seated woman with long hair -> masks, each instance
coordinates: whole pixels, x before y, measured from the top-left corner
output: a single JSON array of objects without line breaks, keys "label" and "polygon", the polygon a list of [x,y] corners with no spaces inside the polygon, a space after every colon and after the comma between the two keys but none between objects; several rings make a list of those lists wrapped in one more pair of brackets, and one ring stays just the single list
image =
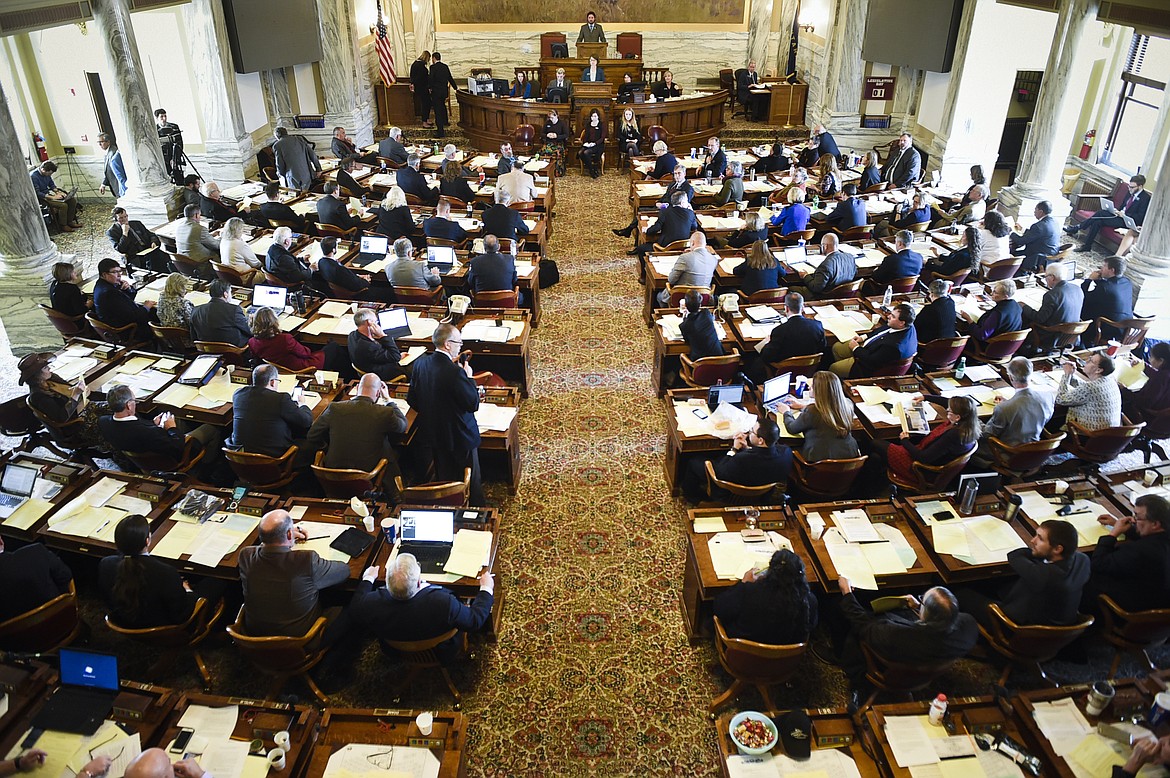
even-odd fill
[{"label": "seated woman with long hair", "polygon": [[233,217],[225,223],[220,241],[220,263],[230,267],[238,272],[246,284],[252,285],[264,281],[263,264],[244,239],[245,222],[237,217]]},{"label": "seated woman with long hair", "polygon": [[255,357],[291,371],[298,371],[310,368],[331,370],[348,374],[352,372],[346,348],[330,340],[321,350],[314,352],[295,339],[291,334],[281,331],[279,321],[273,309],[265,307],[258,310],[252,322],[253,337],[248,340],[249,349]]},{"label": "seated woman with long hair", "polygon": [[757,240],[752,245],[744,262],[736,266],[733,274],[743,279],[740,288],[743,293],[749,295],[765,289],[777,289],[780,284],[781,266],[763,240]]},{"label": "seated woman with long hair", "polygon": [[47,352],[35,352],[22,358],[18,364],[19,383],[28,385],[30,392],[26,401],[33,409],[54,424],[63,425],[79,418],[83,420],[78,438],[85,445],[104,451],[110,450],[98,426],[98,418],[109,413],[105,402],[93,402],[88,399],[88,389],[83,379],[70,383],[53,374],[50,365],[54,354]]},{"label": "seated woman with long hair", "polygon": [[53,267],[52,272],[53,280],[49,286],[50,304],[53,309],[67,316],[75,317],[87,313],[92,307],[92,300],[88,301],[78,285],[78,278],[75,266],[68,262],[56,262]]},{"label": "seated woman with long hair", "polygon": [[371,210],[377,217],[377,225],[376,232],[389,238],[391,242],[401,237],[411,237],[415,227],[412,214],[404,192],[401,188],[396,185],[390,187],[380,205]]},{"label": "seated woman with long hair", "polygon": [[639,145],[642,139],[642,134],[632,108],[625,108],[620,122],[618,134],[618,147],[628,156],[636,156],[640,154]]},{"label": "seated woman with long hair", "polygon": [[760,214],[758,210],[747,210],[744,215],[745,227],[730,235],[726,241],[726,245],[733,248],[747,248],[759,241],[767,241],[767,222]]},{"label": "seated woman with long hair", "polygon": [[817,599],[808,586],[804,564],[798,555],[788,549],[780,549],[773,554],[765,571],[748,570],[739,582],[716,598],[713,611],[729,637],[744,639],[771,645],[787,645],[805,643],[818,621]]},{"label": "seated woman with long hair", "polygon": [[837,158],[830,154],[824,154],[817,161],[817,167],[819,175],[818,182],[818,195],[823,198],[830,198],[836,195],[840,190],[842,185],[840,171]]},{"label": "seated woman with long hair", "polygon": [[986,266],[1010,257],[1010,249],[1009,238],[1011,234],[1011,228],[1005,218],[998,211],[990,210],[985,213],[984,220],[984,226],[980,229],[981,241],[981,249],[979,253],[979,261]]},{"label": "seated woman with long hair", "polygon": [[[803,433],[804,439],[800,452],[805,461],[812,463],[827,459],[850,459],[860,455],[858,444],[852,434],[855,412],[854,404],[846,397],[840,377],[829,371],[818,371],[812,378],[812,399],[806,401],[794,400],[788,404],[780,403],[775,410],[776,415],[782,415],[785,429],[792,434]],[[793,409],[802,411],[799,418],[792,413]]]},{"label": "seated woman with long hair", "polygon": [[447,165],[442,172],[440,182],[440,195],[456,198],[469,205],[474,203],[475,195],[468,182],[463,176],[460,165]]},{"label": "seated woman with long hair", "polygon": [[974,449],[978,442],[981,427],[975,402],[969,397],[959,396],[948,398],[926,394],[923,399],[947,407],[945,422],[937,426],[916,444],[911,441],[911,435],[904,431],[900,433],[898,442],[874,440],[875,452],[885,454],[890,470],[906,480],[915,480],[912,464],[916,462],[931,466],[943,465]]},{"label": "seated woman with long hair", "polygon": [[980,266],[980,257],[982,253],[982,236],[978,227],[972,225],[966,227],[963,232],[959,248],[942,257],[928,259],[924,268],[923,278],[927,281],[933,278],[948,277],[965,269],[969,272],[969,279],[977,276]]},{"label": "seated woman with long hair", "polygon": [[516,70],[515,75],[515,79],[510,91],[510,96],[526,99],[531,99],[532,95],[532,84],[528,80],[525,71],[521,70]]},{"label": "seated woman with long hair", "polygon": [[119,554],[104,557],[99,564],[99,587],[109,608],[112,620],[120,627],[138,629],[183,623],[191,616],[197,597],[175,567],[162,560],[148,555],[152,532],[148,520],[141,515],[131,514],[120,520],[115,530],[115,544]]},{"label": "seated woman with long hair", "polygon": [[187,277],[180,273],[175,272],[168,275],[157,305],[157,312],[160,325],[167,327],[180,327],[189,330],[191,315],[194,309],[193,304],[185,296],[189,289]]},{"label": "seated woman with long hair", "polygon": [[865,153],[863,168],[858,186],[859,193],[864,193],[869,189],[881,183],[881,175],[878,155],[876,151],[871,150]]}]

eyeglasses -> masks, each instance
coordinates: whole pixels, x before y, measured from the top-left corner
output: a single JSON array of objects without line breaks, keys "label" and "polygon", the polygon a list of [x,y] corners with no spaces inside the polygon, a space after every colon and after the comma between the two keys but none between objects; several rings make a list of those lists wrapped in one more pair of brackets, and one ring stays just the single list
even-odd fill
[{"label": "eyeglasses", "polygon": [[449,339],[446,343],[451,344],[462,345],[464,341],[462,340]]}]

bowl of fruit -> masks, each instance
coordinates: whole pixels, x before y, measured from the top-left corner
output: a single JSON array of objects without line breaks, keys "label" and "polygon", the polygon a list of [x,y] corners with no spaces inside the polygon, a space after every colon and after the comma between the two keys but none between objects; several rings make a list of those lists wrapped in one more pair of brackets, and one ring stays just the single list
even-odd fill
[{"label": "bowl of fruit", "polygon": [[729,726],[730,735],[740,752],[747,755],[761,755],[770,751],[774,748],[778,740],[778,730],[772,719],[761,713],[753,711],[744,711],[733,717]]}]

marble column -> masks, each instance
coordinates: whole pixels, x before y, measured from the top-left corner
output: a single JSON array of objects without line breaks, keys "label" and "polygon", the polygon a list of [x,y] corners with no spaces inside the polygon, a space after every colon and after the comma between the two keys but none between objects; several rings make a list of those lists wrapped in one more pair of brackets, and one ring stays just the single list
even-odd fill
[{"label": "marble column", "polygon": [[269,119],[273,127],[280,126],[293,127],[293,111],[287,73],[283,67],[275,70],[261,71],[259,73]]},{"label": "marble column", "polygon": [[[413,13],[413,26],[415,46],[414,56],[416,57],[424,50],[434,52],[438,47],[435,29],[435,22],[433,0],[409,0]],[[616,36],[611,44],[611,46],[616,46]]]},{"label": "marble column", "polygon": [[773,12],[773,0],[751,0],[749,22],[747,51],[744,66],[750,61],[755,61],[757,65],[757,71],[761,75],[775,71],[775,63],[770,57],[770,50],[768,42]]},{"label": "marble column", "polygon": [[[318,0],[319,17],[322,39],[327,42],[320,65],[320,72],[325,101],[325,129],[330,137],[334,126],[343,126],[358,146],[372,143],[374,121],[368,75],[358,53],[356,29],[352,0]],[[305,133],[316,141],[316,133]]]},{"label": "marble column", "polygon": [[256,168],[251,136],[245,128],[239,93],[229,48],[220,44],[228,39],[221,0],[193,0],[182,10],[192,62],[192,71],[198,86],[196,97],[204,119],[205,151],[198,163],[204,177],[226,186],[246,178]]},{"label": "marble column", "polygon": [[[1152,188],[1151,200],[1139,239],[1127,257],[1133,273],[1138,279],[1170,277],[1170,153],[1160,140],[1170,135],[1170,89],[1164,91],[1157,125],[1152,136],[1146,159],[1147,163],[1158,162],[1157,174],[1147,176],[1158,184]],[[1156,155],[1161,155],[1160,163]]]},{"label": "marble column", "polygon": [[963,181],[972,164],[985,162],[984,157],[971,157],[972,146],[965,137],[959,142],[950,142],[958,136],[963,135],[962,124],[970,120],[965,111],[958,110],[960,103],[967,95],[981,75],[977,67],[973,67],[974,72],[967,71],[969,45],[977,4],[969,1],[964,6],[959,29],[942,120],[927,149],[929,153],[928,170],[941,170],[942,179],[946,181]]},{"label": "marble column", "polygon": [[1083,101],[1083,81],[1073,77],[1073,70],[1077,69],[1082,39],[1089,26],[1096,17],[1101,0],[1063,0],[1033,118],[1025,142],[1014,184],[1000,192],[1000,210],[1017,217],[1021,223],[1032,222],[1035,202],[1047,199],[1054,207],[1053,215],[1060,219],[1067,215],[1071,207],[1061,193],[1061,178],[1075,126]]},{"label": "marble column", "polygon": [[917,124],[918,107],[920,102],[924,78],[922,70],[908,67],[899,67],[895,89],[893,110],[894,116],[892,120],[898,124],[892,124],[891,129],[900,132],[912,132]]},{"label": "marble column", "polygon": [[823,110],[821,120],[835,135],[856,132],[860,127],[860,108],[864,63],[860,57],[869,5],[868,0],[837,0],[835,18],[829,49]]},{"label": "marble column", "polygon": [[166,173],[162,151],[153,117],[153,108],[148,91],[126,0],[91,0],[90,6],[94,15],[94,26],[104,45],[108,66],[113,77],[106,85],[110,106],[121,120],[122,131],[117,139],[128,177],[127,193],[118,201],[136,219],[148,224],[156,224],[168,221],[177,200],[177,190]]},{"label": "marble column", "polygon": [[52,264],[60,258],[57,247],[50,239],[41,214],[41,208],[28,174],[28,169],[9,109],[9,101],[0,82],[0,201],[5,202],[5,217],[0,220],[0,294],[18,292],[20,287],[43,290],[43,283],[49,276]]}]

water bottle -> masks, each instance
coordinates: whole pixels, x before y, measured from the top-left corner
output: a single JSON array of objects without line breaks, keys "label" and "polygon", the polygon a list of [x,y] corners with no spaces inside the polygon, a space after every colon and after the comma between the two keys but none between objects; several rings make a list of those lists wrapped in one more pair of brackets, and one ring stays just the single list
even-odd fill
[{"label": "water bottle", "polygon": [[962,515],[970,515],[974,513],[976,500],[978,489],[977,482],[972,479],[965,484],[961,497],[959,509]]},{"label": "water bottle", "polygon": [[955,377],[958,379],[962,379],[965,375],[966,366],[966,362],[965,357],[960,357],[957,365],[955,371]]},{"label": "water bottle", "polygon": [[940,693],[931,703],[928,715],[929,723],[936,726],[942,726],[943,721],[947,708],[947,700],[946,695]]},{"label": "water bottle", "polygon": [[882,307],[885,308],[889,308],[892,302],[892,296],[893,294],[891,285],[887,285],[883,296]]}]

